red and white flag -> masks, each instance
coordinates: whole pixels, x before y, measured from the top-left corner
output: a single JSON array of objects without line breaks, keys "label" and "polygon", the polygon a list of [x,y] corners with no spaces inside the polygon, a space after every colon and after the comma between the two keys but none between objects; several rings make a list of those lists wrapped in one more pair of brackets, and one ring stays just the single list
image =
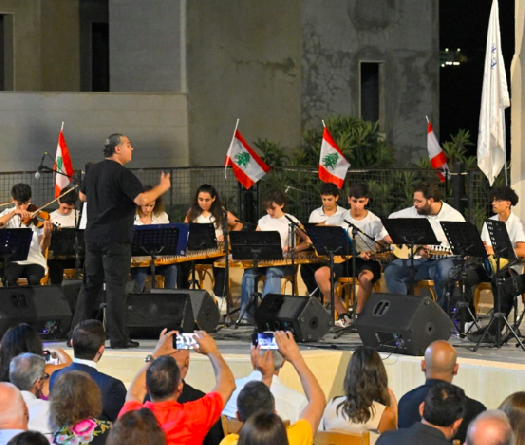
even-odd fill
[{"label": "red and white flag", "polygon": [[319,167],[319,177],[323,182],[334,183],[340,190],[343,186],[345,177],[350,164],[345,158],[343,154],[331,136],[326,127],[325,126],[323,134],[323,139],[320,152]]},{"label": "red and white flag", "polygon": [[432,129],[430,121],[427,119],[428,124],[427,131],[427,147],[429,154],[431,165],[434,169],[441,169],[445,172],[438,172],[438,176],[441,182],[445,182],[447,176],[449,178],[450,173],[445,154],[442,149]]},{"label": "red and white flag", "polygon": [[64,122],[62,125],[59,135],[56,153],[56,158],[54,168],[57,173],[55,173],[55,179],[56,183],[55,188],[55,197],[59,196],[62,189],[70,184],[72,179],[68,178],[73,176],[74,172],[69,152],[63,133]]},{"label": "red and white flag", "polygon": [[246,189],[250,188],[266,174],[270,171],[270,167],[264,163],[260,157],[255,152],[246,142],[237,128],[236,128],[229,148],[225,160],[225,167],[232,166],[235,175],[237,179]]}]

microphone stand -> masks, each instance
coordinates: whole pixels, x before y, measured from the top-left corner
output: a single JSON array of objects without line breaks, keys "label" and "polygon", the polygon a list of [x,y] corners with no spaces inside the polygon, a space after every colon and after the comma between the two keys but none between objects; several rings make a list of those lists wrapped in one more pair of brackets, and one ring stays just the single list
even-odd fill
[{"label": "microphone stand", "polygon": [[[296,230],[294,229],[300,228],[300,224],[292,220],[289,216],[285,214],[285,218],[289,221],[289,245],[291,244],[291,259],[292,272],[294,276],[292,276],[292,295],[295,296],[297,291],[295,284],[295,246],[295,242]],[[291,243],[290,242],[291,238]]]},{"label": "microphone stand", "polygon": [[224,213],[223,232],[224,240],[225,262],[224,283],[223,292],[223,296],[226,300],[226,313],[224,316],[224,325],[228,328],[231,324],[230,304],[230,300],[229,271],[229,235],[228,212],[226,203],[225,202],[223,207]]}]

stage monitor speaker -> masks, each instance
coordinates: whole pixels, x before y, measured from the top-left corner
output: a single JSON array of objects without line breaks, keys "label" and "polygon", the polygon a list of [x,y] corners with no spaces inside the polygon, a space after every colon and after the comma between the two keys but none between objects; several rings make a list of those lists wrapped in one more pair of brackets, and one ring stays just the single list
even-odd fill
[{"label": "stage monitor speaker", "polygon": [[332,324],[331,318],[329,314],[323,307],[317,298],[301,296],[294,296],[274,294],[268,294],[263,299],[255,314],[256,325],[258,332],[283,330],[292,332],[297,342],[312,342],[320,340],[329,330]]},{"label": "stage monitor speaker", "polygon": [[179,295],[189,295],[193,312],[195,324],[195,330],[202,330],[208,332],[212,332],[216,329],[220,319],[220,312],[214,299],[206,290],[196,289],[182,289],[178,290],[172,289],[155,288],[151,290],[151,294],[172,294],[174,299]]},{"label": "stage monitor speaker", "polygon": [[411,355],[423,355],[427,347],[435,340],[448,340],[455,329],[448,315],[429,297],[424,297],[376,293],[372,294],[356,323],[357,330],[363,344],[380,351]]},{"label": "stage monitor speaker", "polygon": [[[61,284],[61,289],[67,300],[71,310],[72,314],[74,314],[78,297],[82,283],[82,279],[69,279],[67,280],[63,280]],[[95,302],[94,307],[93,318],[99,313],[101,305],[105,302],[104,290],[101,290],[97,296]],[[126,293],[130,293],[129,291]]]},{"label": "stage monitor speaker", "polygon": [[27,323],[37,331],[43,340],[53,340],[66,338],[71,324],[72,314],[67,300],[59,286],[24,286],[20,287],[0,287],[0,335],[4,334],[9,328],[20,323]]}]

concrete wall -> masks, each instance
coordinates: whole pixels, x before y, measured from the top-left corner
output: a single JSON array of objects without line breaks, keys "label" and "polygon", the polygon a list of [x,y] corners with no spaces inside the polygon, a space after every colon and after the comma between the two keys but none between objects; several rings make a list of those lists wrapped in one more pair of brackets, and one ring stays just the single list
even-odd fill
[{"label": "concrete wall", "polygon": [[439,96],[439,26],[438,0],[421,1],[417,0],[333,0],[321,3],[317,0],[302,0],[302,52],[301,67],[303,74],[301,105],[303,128],[321,126],[320,119],[332,114],[347,114],[357,116],[359,112],[359,61],[384,62],[384,84],[385,124],[383,130],[388,140],[398,152],[397,159],[418,159],[426,156],[426,114],[432,119],[433,127],[438,128]]},{"label": "concrete wall", "polygon": [[0,171],[36,170],[42,154],[46,150],[54,159],[61,122],[65,121],[64,133],[75,169],[83,168],[86,162],[103,160],[102,152],[104,140],[110,133],[119,132],[125,134],[129,137],[134,148],[133,160],[128,166],[133,167],[154,167],[187,165],[187,109],[186,96],[182,94],[125,94],[103,93],[0,93]]},{"label": "concrete wall", "polygon": [[191,165],[222,165],[232,136],[236,119],[240,118],[240,130],[249,143],[260,137],[280,142],[286,146],[296,146],[300,140],[300,97],[301,83],[300,60],[300,0],[270,0],[260,1],[232,0],[226,1],[192,0],[187,3],[187,67],[188,77],[190,161]]},{"label": "concrete wall", "polygon": [[181,92],[181,86],[181,59],[181,49],[184,33],[180,29],[184,22],[181,18],[181,10],[184,11],[185,0],[109,0],[110,32],[110,88],[112,92]]}]

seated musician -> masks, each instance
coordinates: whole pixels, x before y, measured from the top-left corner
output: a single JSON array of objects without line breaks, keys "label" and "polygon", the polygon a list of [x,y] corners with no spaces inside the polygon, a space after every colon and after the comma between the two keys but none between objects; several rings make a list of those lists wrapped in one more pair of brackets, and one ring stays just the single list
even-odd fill
[{"label": "seated musician", "polygon": [[[381,266],[379,262],[373,259],[373,253],[376,249],[376,245],[380,242],[391,243],[391,239],[380,220],[375,214],[365,208],[369,201],[369,190],[367,184],[354,184],[349,187],[348,202],[351,210],[332,216],[324,224],[339,226],[347,229],[349,236],[353,237],[353,228],[345,220],[356,226],[364,233],[374,238],[375,242],[358,232],[355,240],[359,256],[356,260],[356,275],[359,285],[357,296],[356,316],[360,314],[373,290],[374,284],[381,276]],[[328,266],[323,266],[317,270],[315,277],[320,290],[327,301],[330,301],[331,284],[330,279],[330,270]],[[337,297],[334,302],[338,317],[335,323],[336,327],[347,327],[351,325],[352,321],[348,312]],[[353,262],[351,258],[344,262],[334,265],[334,273],[336,277],[353,277]]]},{"label": "seated musician", "polygon": [[[322,206],[312,211],[309,218],[309,223],[320,223],[324,222],[334,215],[338,215],[344,213],[346,209],[337,205],[339,197],[339,190],[335,184],[331,183],[323,183],[320,188],[320,197],[322,202]],[[308,294],[313,294],[318,287],[315,278],[315,271],[319,269],[322,265],[320,264],[301,264],[300,269],[301,277],[308,290]]]},{"label": "seated musician", "polygon": [[[72,185],[65,187],[59,193],[64,196],[58,199],[59,207],[55,211],[50,213],[50,221],[59,228],[73,228],[77,226],[79,216],[79,212],[75,210],[76,194]],[[49,277],[52,284],[60,285],[63,280],[64,269],[67,268],[75,269],[75,258],[70,259],[51,259],[48,261]]]},{"label": "seated musician", "polygon": [[[224,240],[224,236],[225,210],[216,189],[212,185],[206,184],[202,184],[197,190],[190,208],[187,213],[185,222],[198,223],[213,223],[215,228],[215,233],[216,237],[219,242]],[[226,303],[224,297],[227,293],[225,279],[225,269],[213,267],[214,279],[215,279],[214,292],[217,303],[222,312],[225,312]],[[179,266],[178,288],[189,288],[188,277],[191,271],[192,266],[191,262],[183,262]],[[227,216],[228,229],[231,231],[237,231],[241,230],[243,226],[236,216],[228,211]],[[206,264],[213,264],[214,259],[208,260],[198,260],[197,263]]]},{"label": "seated musician", "polygon": [[[492,202],[492,209],[495,215],[489,219],[493,220],[505,222],[507,231],[517,257],[522,259],[525,258],[525,229],[523,221],[511,211],[511,207],[517,204],[519,200],[518,196],[512,188],[508,186],[494,187],[489,194],[489,198]],[[495,302],[498,297],[496,270],[492,271],[492,281],[489,277],[486,270],[481,266],[468,272],[466,287],[467,297],[472,303],[472,288],[476,285],[483,281],[491,281]],[[513,306],[514,296],[510,295],[508,296],[503,292],[501,293],[500,310],[507,318]],[[489,256],[494,254],[486,223],[485,223],[482,231],[481,238]],[[523,264],[516,264],[501,272],[506,277],[515,276],[523,272]],[[490,328],[489,334],[484,337],[484,342],[493,342],[498,328],[498,323],[495,321]],[[476,342],[480,339],[484,331],[479,331],[468,335],[468,340]],[[503,320],[499,319],[499,329],[503,329]]]},{"label": "seated musician", "polygon": [[[138,206],[134,220],[134,225],[165,224],[169,224],[168,216],[164,209],[162,197],[158,197],[156,201],[140,206]],[[177,268],[174,263],[169,265],[155,267],[155,273],[159,275],[163,275],[165,279],[164,284],[164,288],[175,289],[177,280]],[[131,267],[131,275],[137,286],[140,292],[143,292],[146,279],[150,271],[150,267]],[[149,185],[144,187],[144,191],[151,190],[153,187]]]},{"label": "seated musician", "polygon": [[[299,222],[294,216],[285,213],[283,210],[286,200],[284,193],[278,190],[270,190],[263,202],[268,214],[259,220],[256,231],[278,231],[280,234],[283,253],[290,252],[291,242],[289,238],[289,226],[290,222],[286,216],[298,224]],[[259,275],[265,275],[262,297],[268,294],[280,294],[281,290],[281,278],[294,273],[292,266],[275,266],[277,267],[259,268]],[[241,313],[245,308],[249,301],[250,295],[254,292],[255,280],[255,272],[253,268],[245,269],[242,281],[241,308]],[[248,324],[254,324],[254,311],[252,305],[245,313],[241,323]],[[306,249],[308,245],[302,243],[294,248],[296,252]],[[308,239],[302,230],[298,230],[297,233],[303,240]]]},{"label": "seated musician", "polygon": [[32,216],[28,209],[31,203],[32,191],[29,185],[20,183],[13,186],[11,190],[12,200],[16,207],[9,208],[0,213],[0,223],[6,229],[22,228],[27,227],[33,230],[33,235],[27,260],[17,261],[8,263],[6,273],[7,285],[12,286],[17,286],[17,280],[22,277],[27,279],[29,285],[40,285],[40,279],[44,277],[47,271],[47,267],[46,260],[44,255],[50,244],[51,234],[54,225],[49,221],[45,221],[42,228],[37,228],[35,224],[31,223],[27,226],[21,222],[28,219]]}]

